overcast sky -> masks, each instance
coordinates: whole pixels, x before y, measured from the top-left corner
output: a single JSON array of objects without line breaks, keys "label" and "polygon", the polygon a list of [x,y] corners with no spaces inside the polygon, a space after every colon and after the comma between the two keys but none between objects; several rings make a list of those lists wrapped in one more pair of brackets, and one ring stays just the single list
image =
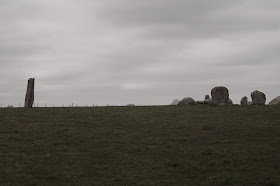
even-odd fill
[{"label": "overcast sky", "polygon": [[239,103],[242,97],[246,96],[251,100],[250,93],[258,89],[267,95],[267,102],[280,95],[280,0],[236,0],[232,1],[220,0],[68,0],[0,0],[0,100],[3,105],[11,104],[16,105],[23,104],[28,78],[35,77],[35,102],[41,104],[68,105],[72,103],[80,105],[91,104],[106,105],[122,105],[133,103],[138,105],[153,104],[163,105],[171,103],[176,98],[192,97],[196,100],[203,100],[205,95],[210,93],[212,88],[216,86],[227,86],[234,103]]}]

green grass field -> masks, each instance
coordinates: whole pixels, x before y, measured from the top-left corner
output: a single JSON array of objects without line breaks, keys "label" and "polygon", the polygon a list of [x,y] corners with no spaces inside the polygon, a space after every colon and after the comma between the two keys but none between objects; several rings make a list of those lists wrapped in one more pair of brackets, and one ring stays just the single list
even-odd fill
[{"label": "green grass field", "polygon": [[147,107],[105,107],[83,108],[35,108],[31,109],[15,108],[0,109],[0,185],[280,185],[280,107],[264,106],[237,106],[215,107],[204,105],[196,106],[169,106]]}]

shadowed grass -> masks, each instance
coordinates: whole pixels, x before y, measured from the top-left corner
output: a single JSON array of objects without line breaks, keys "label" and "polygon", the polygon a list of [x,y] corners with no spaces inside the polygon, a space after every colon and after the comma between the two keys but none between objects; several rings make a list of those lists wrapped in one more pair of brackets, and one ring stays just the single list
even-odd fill
[{"label": "shadowed grass", "polygon": [[280,185],[280,107],[258,106],[239,106],[213,107],[205,105],[197,106],[170,106],[148,107],[106,107],[84,108],[64,108],[0,109],[0,183],[4,185],[157,185]]}]

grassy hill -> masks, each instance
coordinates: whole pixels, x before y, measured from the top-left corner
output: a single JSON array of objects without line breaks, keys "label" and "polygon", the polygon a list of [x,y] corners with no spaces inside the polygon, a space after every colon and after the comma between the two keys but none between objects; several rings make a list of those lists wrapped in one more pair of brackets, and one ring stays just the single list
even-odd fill
[{"label": "grassy hill", "polygon": [[198,105],[196,106],[169,106],[147,107],[106,107],[84,108],[35,108],[31,109],[15,108],[0,109],[0,183],[4,185],[124,185],[280,185],[280,107],[264,106],[237,106],[213,107],[206,105]]}]

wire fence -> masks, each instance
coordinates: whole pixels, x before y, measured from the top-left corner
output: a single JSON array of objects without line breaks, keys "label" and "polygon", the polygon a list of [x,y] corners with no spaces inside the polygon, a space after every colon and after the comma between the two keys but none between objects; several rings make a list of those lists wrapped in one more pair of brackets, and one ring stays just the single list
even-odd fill
[{"label": "wire fence", "polygon": [[[113,105],[107,104],[99,104],[101,105],[93,104],[79,104],[75,103],[65,104],[52,104],[38,103],[34,103],[33,106],[35,108],[46,108],[57,107],[61,108],[66,107],[66,108],[73,107],[96,107],[117,106],[115,107],[120,106],[162,106],[160,105],[140,105],[128,104],[124,105],[112,104]],[[0,108],[24,108],[24,104],[18,103],[20,104],[13,104],[1,103]]]},{"label": "wire fence", "polygon": [[[75,103],[67,104],[47,104],[39,103],[35,103],[34,102],[33,107],[37,108],[36,107],[40,108],[47,107],[45,108],[54,107],[89,107],[106,106],[126,106],[124,105],[108,105],[110,104],[105,105],[89,104],[73,104]],[[0,107],[3,108],[23,108],[24,106],[24,104],[9,104],[1,103]]]}]

